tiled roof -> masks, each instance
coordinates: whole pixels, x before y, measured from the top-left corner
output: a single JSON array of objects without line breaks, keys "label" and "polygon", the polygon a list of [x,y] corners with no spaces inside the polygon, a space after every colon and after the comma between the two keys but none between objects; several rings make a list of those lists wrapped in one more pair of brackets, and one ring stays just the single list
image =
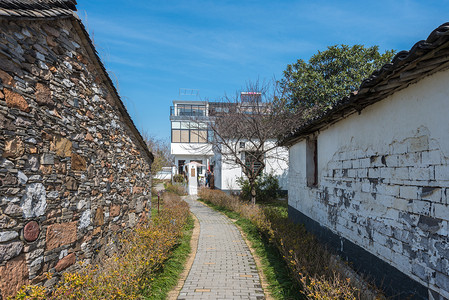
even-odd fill
[{"label": "tiled roof", "polygon": [[385,64],[381,69],[373,72],[371,76],[363,81],[358,90],[345,97],[323,112],[314,118],[308,121],[293,132],[285,136],[280,142],[281,145],[289,145],[324,127],[334,123],[356,112],[360,113],[364,108],[381,100],[427,76],[449,67],[449,22],[441,25],[430,34],[427,39],[417,42],[410,50],[397,53],[390,63]]},{"label": "tiled roof", "polygon": [[42,18],[51,17],[66,16],[73,15],[73,12],[76,11],[76,0],[0,0],[0,16],[7,17],[19,17]]},{"label": "tiled roof", "polygon": [[76,0],[0,0],[0,20],[2,17],[9,18],[46,18],[63,17],[67,16],[72,17],[72,21],[79,26],[82,35],[87,42],[88,53],[92,56],[92,60],[95,61],[101,70],[107,83],[113,91],[118,100],[117,103],[119,111],[125,118],[131,130],[136,136],[145,152],[151,160],[154,160],[154,156],[148,148],[142,136],[132,120],[111,79],[94,46],[84,25],[75,13],[77,4]]}]

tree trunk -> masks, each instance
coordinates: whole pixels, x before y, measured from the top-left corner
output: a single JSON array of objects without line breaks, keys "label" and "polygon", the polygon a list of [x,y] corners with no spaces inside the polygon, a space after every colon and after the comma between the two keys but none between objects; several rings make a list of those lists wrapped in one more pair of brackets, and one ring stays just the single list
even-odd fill
[{"label": "tree trunk", "polygon": [[254,183],[250,183],[251,189],[251,202],[253,205],[256,204],[256,188]]}]

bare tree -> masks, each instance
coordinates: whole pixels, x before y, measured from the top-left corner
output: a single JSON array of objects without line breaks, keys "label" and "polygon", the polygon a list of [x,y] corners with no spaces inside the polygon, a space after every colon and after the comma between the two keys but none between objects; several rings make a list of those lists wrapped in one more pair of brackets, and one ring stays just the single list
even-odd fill
[{"label": "bare tree", "polygon": [[154,161],[151,168],[153,174],[155,174],[160,171],[161,171],[163,167],[171,167],[174,162],[174,157],[171,153],[170,148],[170,143],[166,140],[160,139],[147,133],[143,133],[143,137],[149,149],[154,155]]},{"label": "bare tree", "polygon": [[222,160],[240,167],[247,178],[251,189],[251,203],[256,203],[256,180],[266,167],[266,162],[268,158],[283,159],[281,152],[285,154],[283,158],[288,159],[285,148],[281,151],[277,143],[278,138],[294,129],[298,126],[298,118],[294,116],[292,112],[286,109],[282,92],[277,88],[276,84],[270,84],[257,82],[248,84],[244,92],[237,93],[235,97],[224,97],[220,102],[209,102],[209,143],[215,153],[220,155]]}]

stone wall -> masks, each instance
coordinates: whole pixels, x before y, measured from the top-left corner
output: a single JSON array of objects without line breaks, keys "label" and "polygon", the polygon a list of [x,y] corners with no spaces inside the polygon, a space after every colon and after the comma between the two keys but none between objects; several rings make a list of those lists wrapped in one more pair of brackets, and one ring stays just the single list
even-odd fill
[{"label": "stone wall", "polygon": [[[292,216],[307,223],[310,229],[316,232],[346,259],[353,261],[357,269],[363,269],[373,276],[377,276],[378,283],[386,287],[391,295],[402,298],[413,292],[417,299],[440,299],[438,295],[449,298],[449,143],[449,131],[447,120],[449,109],[447,102],[447,83],[449,72],[445,71],[429,77],[390,97],[363,110],[361,115],[353,115],[317,134],[318,160],[318,186],[307,187],[306,165],[307,161],[306,140],[301,141],[290,148],[290,174],[289,203]],[[393,268],[379,268],[386,263]]]},{"label": "stone wall", "polygon": [[[55,283],[63,271],[75,269],[78,261],[91,262],[112,250],[118,232],[133,227],[146,216],[150,203],[150,169],[151,159],[129,126],[129,122],[118,109],[115,91],[104,81],[105,76],[92,54],[87,51],[87,45],[73,18],[56,20],[0,20],[0,233],[0,295],[8,296],[25,283],[41,283],[49,286]],[[48,280],[45,273],[53,273],[53,278]]]}]

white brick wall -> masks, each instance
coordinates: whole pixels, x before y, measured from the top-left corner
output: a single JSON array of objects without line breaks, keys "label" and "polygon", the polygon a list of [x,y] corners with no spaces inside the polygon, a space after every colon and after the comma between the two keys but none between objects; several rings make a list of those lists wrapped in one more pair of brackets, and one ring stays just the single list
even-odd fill
[{"label": "white brick wall", "polygon": [[444,71],[429,77],[363,110],[361,115],[353,115],[318,133],[318,166],[319,182],[318,187],[310,188],[306,186],[305,171],[305,142],[301,141],[290,148],[289,204],[316,221],[389,263],[415,280],[446,297],[449,296],[449,161],[449,123],[447,119],[449,112],[448,91],[449,71]]}]

